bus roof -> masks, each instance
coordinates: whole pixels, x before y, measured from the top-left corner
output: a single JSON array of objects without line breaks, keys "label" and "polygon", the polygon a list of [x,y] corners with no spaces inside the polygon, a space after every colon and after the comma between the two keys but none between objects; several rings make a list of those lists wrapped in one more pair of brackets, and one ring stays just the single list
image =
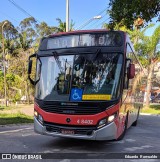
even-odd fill
[{"label": "bus roof", "polygon": [[126,33],[122,31],[118,31],[103,29],[94,29],[92,30],[78,30],[66,32],[61,32],[49,35],[48,37],[63,36],[63,35],[78,34],[83,34],[81,33],[85,34],[90,33],[94,33],[109,32],[119,32]]}]

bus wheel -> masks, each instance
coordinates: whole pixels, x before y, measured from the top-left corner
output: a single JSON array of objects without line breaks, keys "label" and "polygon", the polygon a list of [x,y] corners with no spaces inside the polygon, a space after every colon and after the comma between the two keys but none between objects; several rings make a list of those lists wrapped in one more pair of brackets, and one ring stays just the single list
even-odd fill
[{"label": "bus wheel", "polygon": [[139,107],[137,115],[136,121],[133,122],[132,126],[137,126],[138,119],[139,117],[140,107]]},{"label": "bus wheel", "polygon": [[118,141],[123,139],[126,133],[128,121],[128,112],[126,118],[123,128],[123,131],[121,135],[116,139]]}]

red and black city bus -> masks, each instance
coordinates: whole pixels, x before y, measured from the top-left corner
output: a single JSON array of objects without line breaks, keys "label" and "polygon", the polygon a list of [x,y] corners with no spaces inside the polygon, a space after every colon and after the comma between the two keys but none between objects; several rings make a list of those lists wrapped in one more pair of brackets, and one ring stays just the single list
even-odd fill
[{"label": "red and black city bus", "polygon": [[[45,135],[92,140],[109,140],[114,139],[119,140],[123,138],[127,129],[132,125],[136,127],[141,105],[139,98],[143,96],[140,92],[142,71],[142,67],[136,56],[132,45],[127,34],[121,31],[93,30],[85,30],[83,31],[75,31],[64,33],[59,33],[42,38],[39,48],[37,53],[30,56],[29,61],[28,76],[31,83],[35,85],[34,121],[34,126],[35,132]],[[30,76],[32,69],[32,60],[35,56],[36,60],[36,76],[34,81]]]}]

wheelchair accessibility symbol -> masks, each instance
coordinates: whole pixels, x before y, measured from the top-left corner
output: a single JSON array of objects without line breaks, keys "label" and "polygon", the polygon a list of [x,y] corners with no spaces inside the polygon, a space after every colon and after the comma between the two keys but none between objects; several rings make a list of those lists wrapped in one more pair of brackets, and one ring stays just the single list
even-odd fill
[{"label": "wheelchair accessibility symbol", "polygon": [[74,101],[81,101],[82,99],[82,89],[79,89],[75,88],[71,90],[71,100]]}]

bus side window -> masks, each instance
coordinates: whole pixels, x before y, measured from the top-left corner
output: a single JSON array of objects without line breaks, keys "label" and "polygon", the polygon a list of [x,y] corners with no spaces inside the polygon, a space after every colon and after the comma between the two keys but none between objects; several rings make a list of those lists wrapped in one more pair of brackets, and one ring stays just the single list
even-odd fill
[{"label": "bus side window", "polygon": [[130,59],[126,59],[126,63],[125,76],[124,85],[124,89],[128,89],[129,85],[129,80],[127,76],[128,69],[131,62],[131,60]]},{"label": "bus side window", "polygon": [[127,43],[126,48],[126,58],[127,56],[126,62],[125,77],[124,85],[124,89],[128,89],[129,87],[129,80],[127,76],[127,74],[130,63],[134,63],[134,59],[135,60],[133,51],[129,43]]}]

